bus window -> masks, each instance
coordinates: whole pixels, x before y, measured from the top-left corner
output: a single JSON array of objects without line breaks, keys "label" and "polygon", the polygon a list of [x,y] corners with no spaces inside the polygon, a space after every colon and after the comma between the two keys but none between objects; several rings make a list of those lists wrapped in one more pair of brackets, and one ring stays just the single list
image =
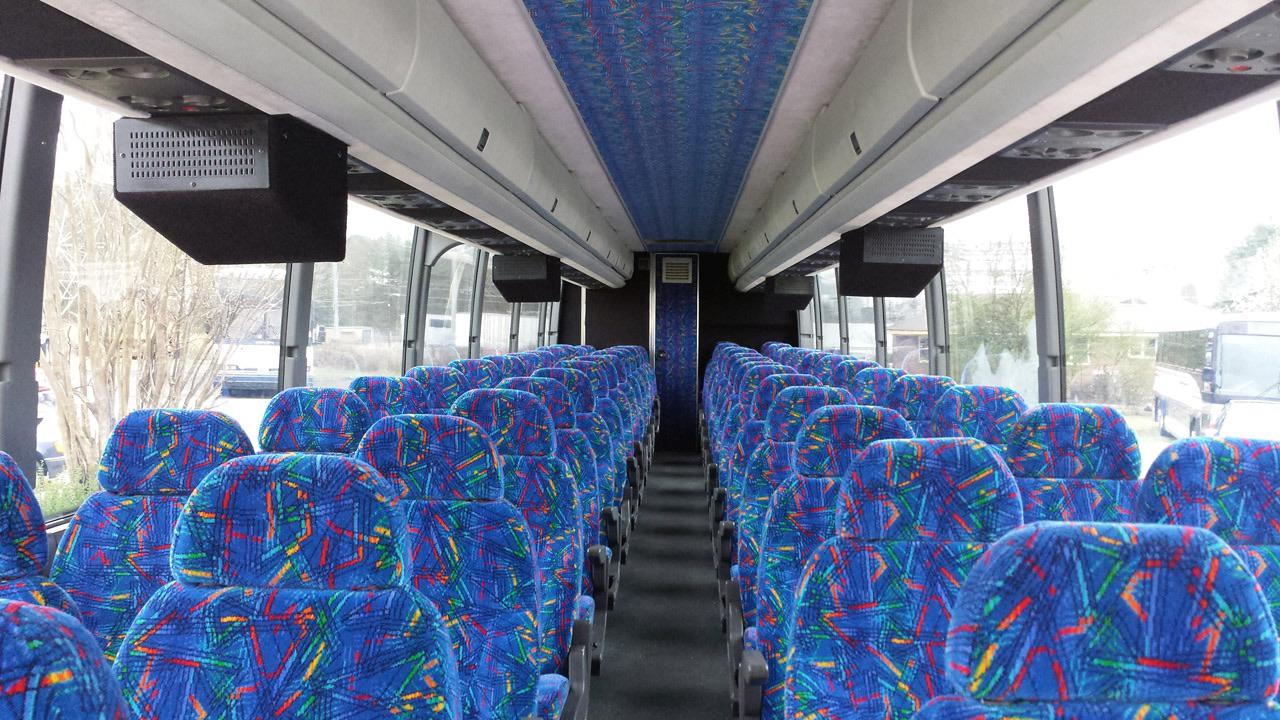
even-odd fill
[{"label": "bus window", "polygon": [[1028,211],[1024,198],[1007,200],[962,219],[944,225],[946,240],[944,245],[952,375],[957,382],[969,384],[994,384],[1013,388],[1031,403],[1038,399],[1038,359],[1035,330],[1035,306]]},{"label": "bus window", "polygon": [[861,359],[872,360],[876,359],[874,308],[872,298],[847,296],[842,298],[846,306],[847,328],[849,343],[848,353]]},{"label": "bus window", "polygon": [[538,347],[539,324],[543,303],[521,303],[518,327],[518,350],[522,351],[531,350]]},{"label": "bus window", "polygon": [[312,297],[309,383],[318,386],[345,386],[355,377],[363,375],[399,375],[401,371],[405,307],[414,228],[411,224],[360,204],[348,202],[347,257],[340,263],[316,264]]},{"label": "bus window", "polygon": [[34,486],[46,518],[66,516],[98,488],[96,469],[109,432],[126,412],[141,408],[210,408],[228,413],[254,438],[267,401],[277,390],[284,265],[204,266],[192,260],[113,199],[112,124],[116,116],[72,98],[65,98],[62,109],[50,219],[44,292],[39,380],[38,467]]},{"label": "bus window", "polygon": [[816,287],[820,304],[820,310],[822,326],[820,333],[822,349],[839,351],[841,337],[837,305],[838,299],[836,284],[835,269],[831,268],[818,273],[815,277],[817,282]]},{"label": "bus window", "polygon": [[1222,323],[1216,333],[1212,381],[1214,393],[1220,400],[1241,399],[1280,399],[1280,315],[1275,322],[1244,322]]},{"label": "bus window", "polygon": [[923,292],[914,298],[884,298],[887,353],[888,366],[903,369],[906,373],[921,374],[929,373],[929,343],[925,300]]},{"label": "bus window", "polygon": [[491,254],[484,254],[483,261],[490,264],[485,276],[480,343],[480,356],[508,353],[511,316],[510,304],[503,299],[492,280]]},{"label": "bus window", "polygon": [[[1280,209],[1277,205],[1273,169],[1280,157],[1275,104],[1271,102],[1244,110],[1065,179],[1055,186],[1064,294],[1068,401],[1109,403],[1120,407],[1139,437],[1144,462],[1150,463],[1171,438],[1211,432],[1229,397],[1215,394],[1226,382],[1251,397],[1280,379],[1280,357],[1273,342],[1260,337],[1222,338],[1219,326],[1242,313],[1280,312]],[[1231,178],[1230,182],[1213,182],[1207,178]]]},{"label": "bus window", "polygon": [[473,246],[459,244],[446,251],[430,269],[431,273],[426,306],[426,328],[422,363],[426,365],[445,365],[451,360],[467,357],[472,295],[474,285],[477,250]]}]

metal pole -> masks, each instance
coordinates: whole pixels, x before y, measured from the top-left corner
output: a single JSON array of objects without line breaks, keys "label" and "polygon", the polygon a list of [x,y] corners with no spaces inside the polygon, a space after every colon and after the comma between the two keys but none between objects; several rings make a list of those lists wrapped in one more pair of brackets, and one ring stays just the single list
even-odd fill
[{"label": "metal pole", "polygon": [[1054,196],[1051,186],[1027,196],[1029,216],[1035,307],[1037,353],[1039,357],[1038,372],[1039,398],[1040,402],[1062,402],[1066,397],[1065,346],[1065,327],[1061,267]]},{"label": "metal pole", "polygon": [[402,373],[406,373],[410,368],[422,364],[422,350],[421,345],[425,336],[425,309],[432,267],[426,261],[430,232],[420,227],[415,227],[412,243],[404,326],[404,341],[402,357]]},{"label": "metal pole", "polygon": [[521,306],[521,302],[510,303],[509,329],[508,352],[512,353],[517,352],[519,347],[519,331]]},{"label": "metal pole", "polygon": [[814,332],[814,347],[817,349],[824,349],[824,320],[822,308],[821,285],[816,275],[811,276],[811,283],[813,299],[810,306],[813,312]]},{"label": "metal pole", "polygon": [[36,429],[38,421],[38,386],[35,375],[41,347],[41,318],[51,201],[62,96],[23,82],[5,79],[0,107],[0,219],[0,306],[4,311],[0,316],[0,448],[9,454],[33,483],[37,466]]},{"label": "metal pole", "polygon": [[489,255],[477,249],[470,320],[468,357],[475,358],[480,357],[480,342],[482,323],[484,289],[487,273]]},{"label": "metal pole", "polygon": [[840,284],[839,269],[835,269],[835,281],[837,305],[837,318],[840,341],[839,353],[846,355],[849,354],[850,346],[847,297],[839,293]]},{"label": "metal pole", "polygon": [[873,313],[875,346],[876,362],[882,366],[888,367],[887,328],[884,297],[874,297],[873,302]]},{"label": "metal pole", "polygon": [[945,283],[945,272],[942,270],[931,280],[925,291],[927,327],[929,343],[929,361],[930,373],[936,375],[950,375],[949,331]]},{"label": "metal pole", "polygon": [[309,342],[314,268],[314,263],[289,263],[286,270],[284,309],[282,315],[281,352],[279,371],[278,389],[307,386]]}]

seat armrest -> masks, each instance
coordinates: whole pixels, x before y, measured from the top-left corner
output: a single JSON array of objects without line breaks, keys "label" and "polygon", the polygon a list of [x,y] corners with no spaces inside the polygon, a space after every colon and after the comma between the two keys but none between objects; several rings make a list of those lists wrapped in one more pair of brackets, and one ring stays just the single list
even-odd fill
[{"label": "seat armrest", "polygon": [[607,545],[614,554],[621,552],[623,539],[623,533],[621,525],[622,517],[618,507],[606,507],[601,510],[601,527],[607,540]]},{"label": "seat armrest", "polygon": [[592,632],[591,620],[575,619],[573,623],[567,665],[570,689],[568,698],[561,716],[561,720],[586,720],[589,702],[590,682],[590,647]]},{"label": "seat armrest", "polygon": [[743,616],[740,585],[735,579],[726,584],[726,598],[727,648],[729,667],[736,669],[739,665],[743,654],[744,646],[743,640],[745,629]]},{"label": "seat armrest", "polygon": [[768,677],[768,665],[762,653],[756,648],[748,648],[744,651],[735,671],[736,698],[737,712],[735,717],[741,720],[758,720],[761,716],[763,687]]},{"label": "seat armrest", "polygon": [[608,550],[603,545],[593,545],[588,549],[587,554],[593,586],[592,600],[594,601],[590,655],[591,675],[599,675],[602,667],[611,596],[610,559]]},{"label": "seat armrest", "polygon": [[718,527],[716,537],[716,564],[717,578],[723,581],[729,580],[731,576],[731,569],[735,560],[734,556],[737,544],[736,531],[736,523],[732,521],[722,521]]},{"label": "seat armrest", "polygon": [[719,487],[719,466],[715,463],[710,463],[706,465],[705,472],[704,486],[709,498]]}]

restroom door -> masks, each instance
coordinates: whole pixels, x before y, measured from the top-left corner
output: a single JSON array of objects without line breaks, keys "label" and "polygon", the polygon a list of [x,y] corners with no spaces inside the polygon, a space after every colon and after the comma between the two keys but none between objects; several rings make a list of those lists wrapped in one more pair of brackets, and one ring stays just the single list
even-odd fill
[{"label": "restroom door", "polygon": [[698,376],[698,256],[691,254],[656,254],[651,257],[651,349],[655,362],[657,384],[662,411],[658,447],[667,450],[696,450],[699,436],[697,428]]}]

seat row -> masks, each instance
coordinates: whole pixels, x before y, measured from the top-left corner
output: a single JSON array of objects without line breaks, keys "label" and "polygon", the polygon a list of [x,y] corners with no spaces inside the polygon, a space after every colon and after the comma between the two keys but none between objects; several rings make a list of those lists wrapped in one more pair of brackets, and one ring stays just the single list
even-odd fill
[{"label": "seat row", "polygon": [[[1268,550],[1233,542],[1242,538],[1274,540],[1257,532],[1270,510],[1245,514],[1250,530],[1243,533],[1212,508],[1228,498],[1239,518],[1242,498],[1268,497],[1280,475],[1280,449],[1271,442],[1193,440],[1177,444],[1160,457],[1145,480],[1137,482],[1137,447],[1119,415],[1099,406],[1038,406],[1016,420],[1006,450],[978,439],[911,439],[912,429],[902,417],[887,408],[853,405],[845,389],[802,384],[775,391],[772,402],[758,394],[795,379],[775,372],[761,379],[756,398],[768,403],[762,466],[749,465],[737,557],[725,592],[736,711],[741,717],[912,717],[928,699],[950,690],[943,660],[948,620],[955,636],[954,604],[965,573],[1000,536],[1053,511],[1094,517],[1119,513],[1136,520],[1204,526],[1236,545],[1237,559],[1268,584]],[[969,698],[943,702],[939,717],[1062,717],[1062,708],[1019,706],[1030,715],[1006,714],[997,706],[974,709],[975,699],[1025,699],[1014,689],[990,696],[957,685]],[[1079,525],[1094,530],[1052,530],[1041,548],[1045,552],[1070,538],[1102,537],[1099,547],[1136,538],[1131,528]],[[1138,717],[1109,714],[1085,702],[1068,717]],[[1079,504],[1039,502],[1047,495],[1088,500]],[[1156,700],[1204,700],[1206,695],[1153,695]],[[1123,487],[1124,502],[1114,502],[1099,488]],[[1125,479],[1093,480],[1089,475],[1117,475]],[[1068,583],[1074,575],[1051,577],[1052,582]],[[1037,490],[1045,483],[1057,486],[1052,493]],[[1154,638],[1147,649],[1173,640]],[[1269,702],[1273,689],[1253,699]],[[1030,476],[1015,479],[1011,466]],[[1144,549],[1124,562],[1138,563]],[[1142,598],[1160,602],[1159,592]]]},{"label": "seat row", "polygon": [[[428,395],[454,399],[447,409],[415,406],[430,413],[400,413],[409,383],[358,381],[352,385],[380,389],[381,404],[364,402],[355,391],[302,388],[285,391],[269,404],[259,456],[235,422],[217,413],[197,411],[138,411],[121,422],[109,441],[99,478],[104,490],[84,503],[63,537],[49,580],[40,577],[46,554],[43,524],[29,487],[11,462],[2,463],[11,497],[5,515],[14,531],[12,571],[0,575],[0,596],[61,608],[84,621],[124,682],[126,699],[140,718],[209,713],[209,706],[236,700],[229,688],[255,688],[249,706],[287,715],[336,701],[333,693],[362,695],[366,679],[360,666],[315,682],[319,659],[302,676],[280,675],[286,664],[299,671],[299,647],[351,657],[341,632],[287,620],[297,610],[313,618],[331,615],[287,596],[321,582],[328,589],[372,589],[387,583],[422,593],[442,615],[458,677],[457,717],[529,717],[536,701],[540,717],[585,717],[588,676],[602,661],[607,610],[618,592],[608,547],[599,545],[599,516],[585,512],[579,477],[594,483],[595,452],[574,423],[574,410],[590,408],[590,368],[605,383],[604,368],[624,359],[628,377],[652,378],[652,372],[633,350],[610,349],[602,362],[588,349],[533,369],[533,377],[496,377],[498,388],[442,390],[443,382],[418,383]],[[308,537],[281,548],[256,550],[234,559],[222,545],[220,561],[185,556],[181,562],[214,564],[218,571],[179,571],[182,519],[213,476],[231,484],[221,502],[238,504],[241,513],[218,531],[270,544],[287,521],[303,523]],[[258,674],[245,686],[246,676],[210,677],[209,666],[244,666],[243,638],[208,635],[208,619],[175,620],[180,611],[158,599],[172,584],[256,588],[258,598],[286,597],[245,609],[246,623],[222,629],[251,635]],[[406,516],[402,527],[382,521],[365,529],[360,512],[332,514],[328,494],[346,494],[355,473],[383,484],[376,494]],[[174,687],[154,679],[175,667],[187,668],[178,683],[203,707],[175,707]],[[315,540],[326,533],[355,537],[376,547],[344,557],[335,538]],[[397,564],[397,574],[372,581],[352,569],[376,555],[380,571]],[[599,427],[609,465],[622,463],[624,446]],[[280,485],[265,496],[241,505],[238,494],[257,484]],[[363,717],[361,706],[374,713],[374,694],[332,716]],[[275,670],[262,666],[264,637],[280,652]],[[348,478],[319,492],[302,486],[331,474]],[[424,367],[416,370],[461,385],[456,371]],[[644,433],[653,427],[647,407],[636,404]],[[297,704],[275,704],[286,689],[296,690]],[[323,543],[316,557],[298,554],[305,544]],[[427,705],[411,703],[399,706],[413,717]],[[404,555],[392,563],[391,546],[404,542]],[[374,648],[356,645],[351,652],[371,658]],[[204,602],[175,590],[176,602]],[[252,515],[253,532],[233,526]],[[173,645],[156,646],[156,635],[164,635]],[[644,436],[629,449],[646,452]],[[256,625],[254,611],[273,619]],[[557,375],[579,386],[573,394]],[[417,673],[389,655],[399,670]],[[219,575],[242,561],[250,566]],[[126,669],[147,658],[139,673]],[[372,404],[381,408],[371,426]]]}]

